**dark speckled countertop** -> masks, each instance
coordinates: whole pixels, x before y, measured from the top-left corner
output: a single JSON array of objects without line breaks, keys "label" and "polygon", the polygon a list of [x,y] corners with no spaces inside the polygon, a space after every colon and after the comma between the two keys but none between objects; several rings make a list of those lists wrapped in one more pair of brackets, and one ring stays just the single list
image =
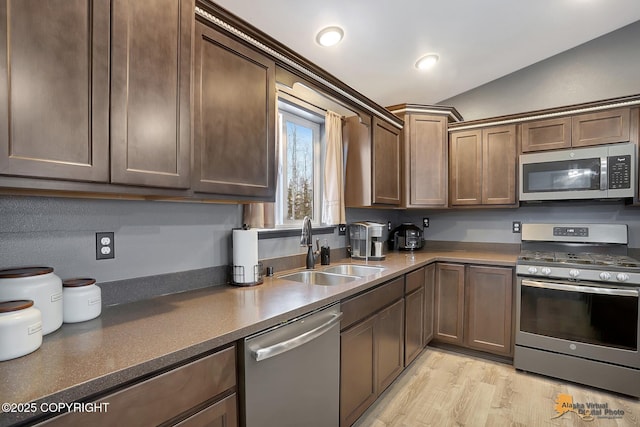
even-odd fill
[{"label": "dark speckled countertop", "polygon": [[[40,349],[23,357],[0,363],[0,403],[66,403],[86,399],[138,378],[152,373],[318,308],[358,293],[406,272],[435,261],[514,266],[518,252],[500,245],[485,245],[484,249],[438,248],[413,252],[389,253],[386,260],[369,264],[385,266],[384,272],[342,285],[327,286],[307,285],[277,278],[284,273],[265,278],[264,283],[258,286],[242,288],[223,285],[104,308],[99,318],[83,323],[65,324],[57,331],[46,336]],[[22,413],[0,413],[0,426],[7,426],[27,419],[36,414]]]}]

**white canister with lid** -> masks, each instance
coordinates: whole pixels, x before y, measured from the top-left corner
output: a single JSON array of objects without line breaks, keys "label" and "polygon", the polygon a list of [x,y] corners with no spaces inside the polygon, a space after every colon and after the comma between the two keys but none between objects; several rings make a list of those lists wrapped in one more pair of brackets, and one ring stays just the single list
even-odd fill
[{"label": "white canister with lid", "polygon": [[73,323],[85,321],[93,319],[97,317],[101,314],[101,289],[95,284],[96,280],[89,278],[77,278],[73,279],[67,279],[63,281],[63,321],[66,323]]},{"label": "white canister with lid", "polygon": [[0,300],[16,300],[25,299],[32,300],[36,308],[42,313],[42,334],[46,335],[56,330],[62,325],[63,317],[62,280],[53,273],[54,269],[50,267],[25,267],[0,270]]},{"label": "white canister with lid", "polygon": [[42,331],[41,312],[35,307],[32,300],[16,300],[14,301],[0,301],[0,361],[5,361],[26,355],[38,349],[42,343]]}]

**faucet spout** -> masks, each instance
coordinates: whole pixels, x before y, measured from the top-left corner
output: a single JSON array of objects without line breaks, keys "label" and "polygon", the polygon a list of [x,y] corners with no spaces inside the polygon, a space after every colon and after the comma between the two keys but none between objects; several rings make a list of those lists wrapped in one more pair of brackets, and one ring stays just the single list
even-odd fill
[{"label": "faucet spout", "polygon": [[313,246],[312,225],[310,217],[304,216],[303,223],[301,233],[301,237],[300,246],[307,246],[306,267],[308,269],[313,269],[315,265],[316,254],[313,250]]}]

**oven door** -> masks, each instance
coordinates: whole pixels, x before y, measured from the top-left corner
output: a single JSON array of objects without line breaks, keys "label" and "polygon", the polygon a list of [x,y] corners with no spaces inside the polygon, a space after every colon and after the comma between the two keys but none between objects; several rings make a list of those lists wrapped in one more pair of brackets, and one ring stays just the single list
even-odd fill
[{"label": "oven door", "polygon": [[632,287],[616,287],[591,282],[585,283],[562,281],[549,281],[519,277],[517,282],[516,321],[516,345],[551,351],[640,369],[640,354],[637,349],[640,340],[639,301],[639,289]]}]

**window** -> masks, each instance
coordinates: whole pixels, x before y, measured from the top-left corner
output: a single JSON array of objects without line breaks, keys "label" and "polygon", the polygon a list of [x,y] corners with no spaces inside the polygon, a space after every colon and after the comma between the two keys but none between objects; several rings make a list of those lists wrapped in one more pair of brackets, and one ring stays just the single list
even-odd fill
[{"label": "window", "polygon": [[324,153],[322,139],[324,128],[324,117],[294,104],[279,100],[279,161],[278,186],[276,198],[276,225],[283,226],[289,226],[300,225],[305,216],[310,216],[314,224],[319,224],[321,220],[322,206],[322,174],[324,166]]}]

